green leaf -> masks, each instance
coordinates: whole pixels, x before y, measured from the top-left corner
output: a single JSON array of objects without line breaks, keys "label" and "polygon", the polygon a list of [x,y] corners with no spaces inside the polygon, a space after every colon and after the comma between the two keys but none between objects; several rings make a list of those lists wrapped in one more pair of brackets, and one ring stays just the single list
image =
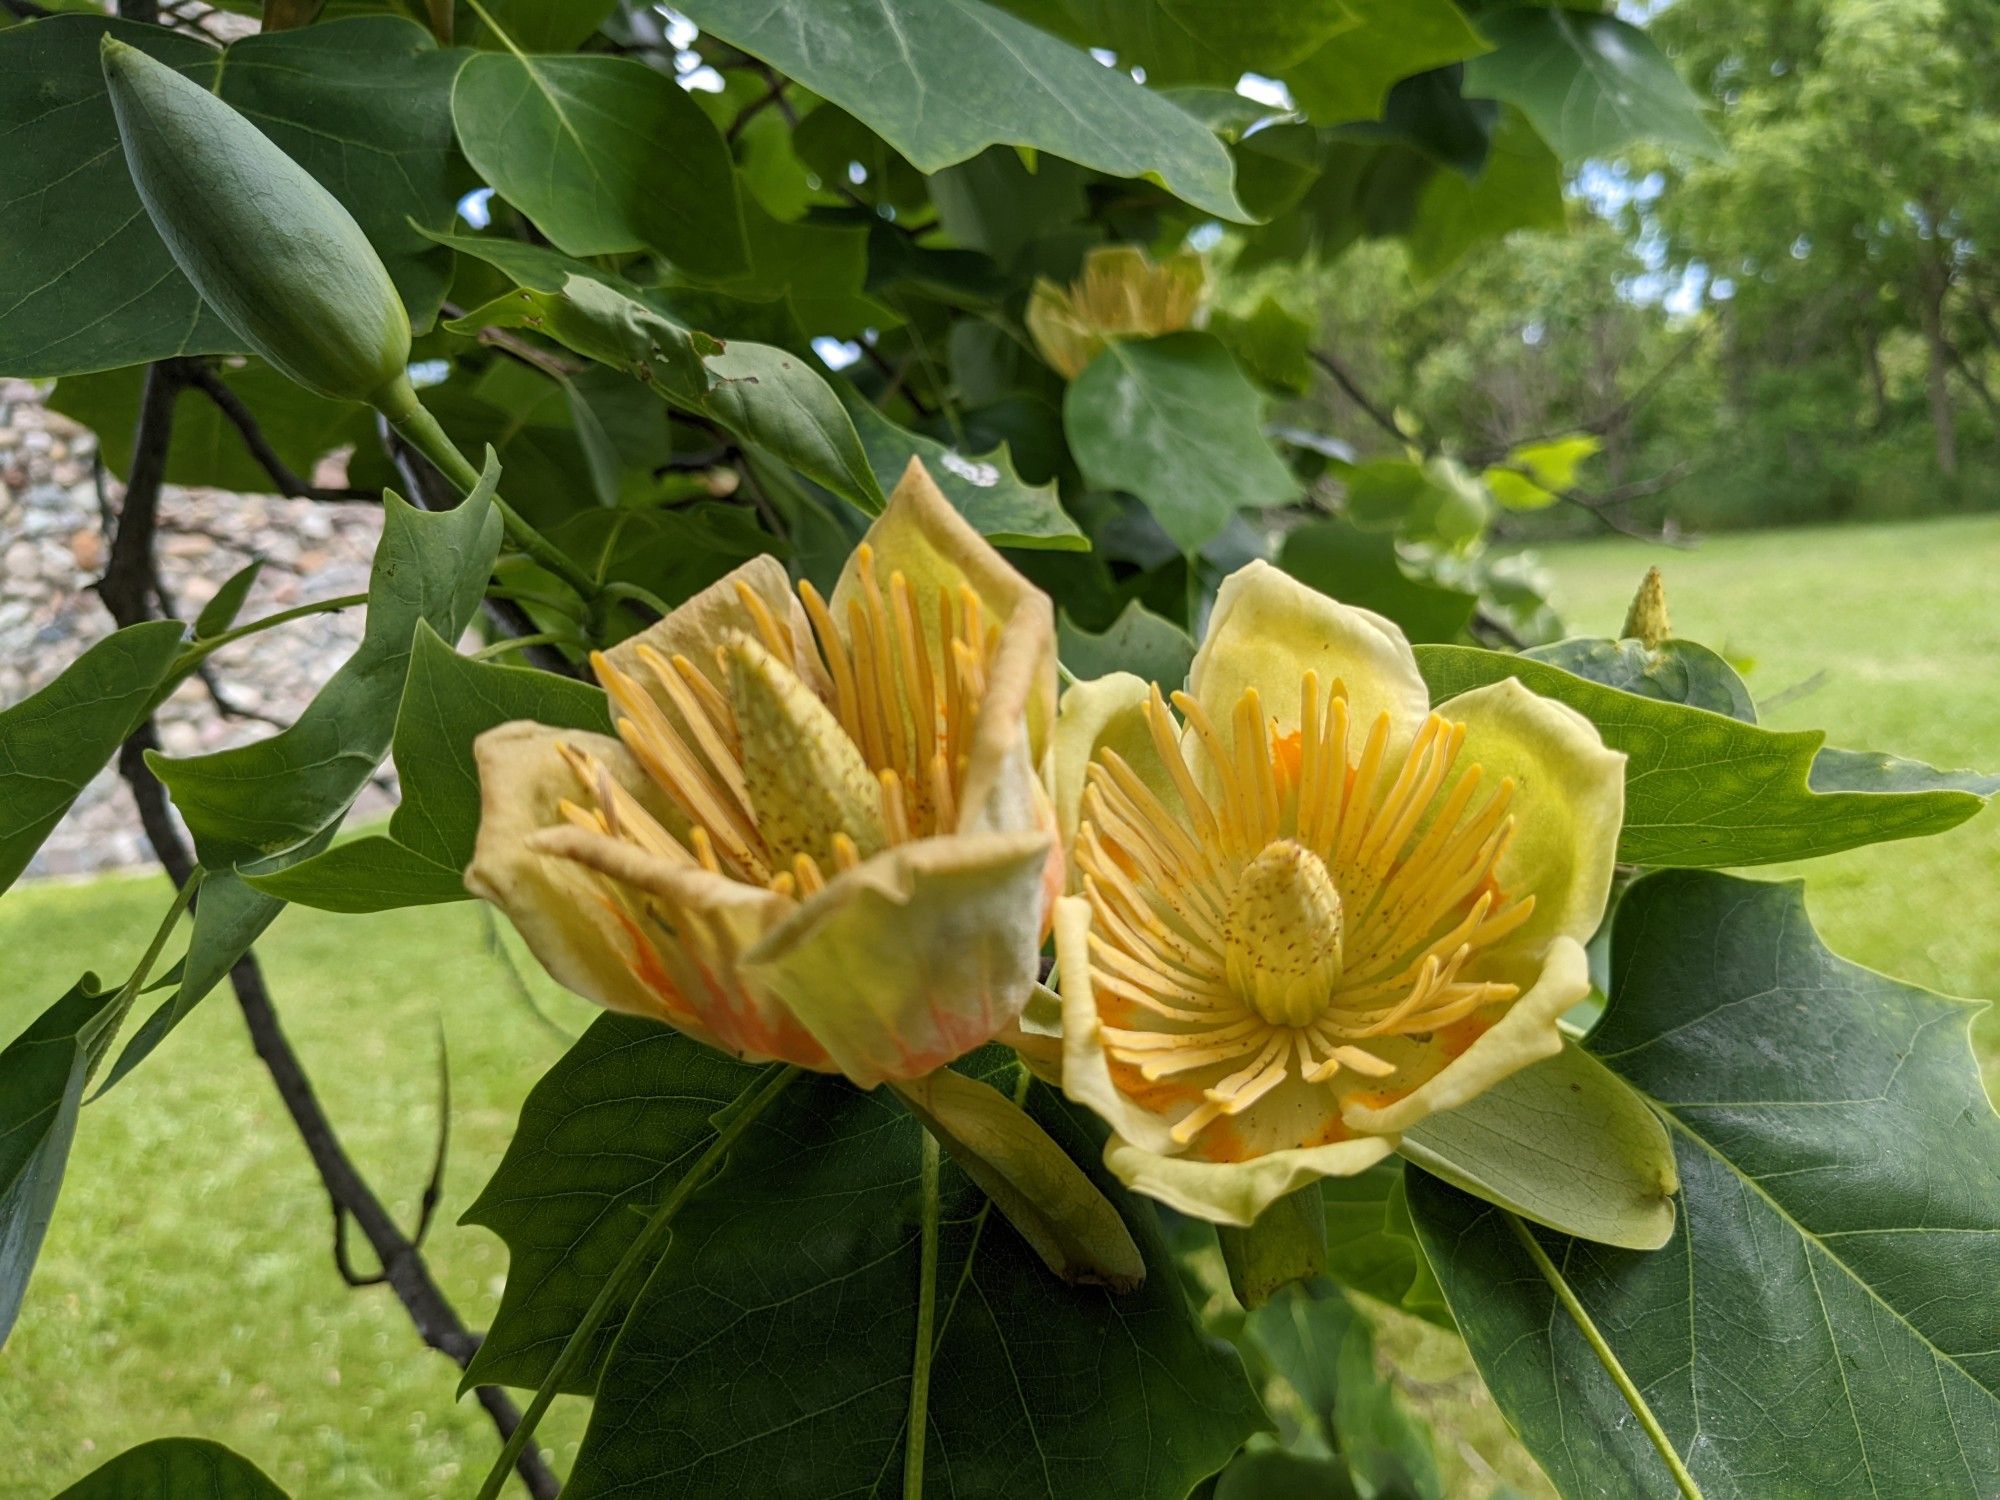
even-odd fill
[{"label": "green leaf", "polygon": [[1443,1500],[1429,1431],[1402,1407],[1393,1384],[1376,1371],[1371,1325],[1336,1288],[1324,1281],[1290,1287],[1245,1318],[1246,1341],[1292,1391],[1315,1425],[1311,1430],[1375,1493]]},{"label": "green leaf", "polygon": [[1815,793],[1916,793],[1946,790],[1965,792],[1986,799],[2000,792],[2000,776],[1967,770],[1941,770],[1917,761],[1871,751],[1857,751],[1828,747],[1817,752],[1808,781]]},{"label": "green leaf", "polygon": [[212,870],[232,869],[288,853],[333,830],[387,753],[419,623],[456,639],[478,606],[500,546],[501,520],[491,501],[499,470],[490,462],[478,488],[453,511],[428,515],[389,495],[370,587],[370,601],[362,642],[290,727],[259,742],[198,757],[147,756],[193,833],[203,863]]},{"label": "green leaf", "polygon": [[420,330],[433,320],[449,278],[449,262],[413,224],[443,228],[464,186],[450,130],[449,88],[462,54],[437,51],[427,31],[401,16],[360,16],[242,39],[224,53],[159,28],[94,16],[58,16],[0,33],[0,193],[0,262],[9,268],[10,289],[0,293],[0,367],[18,376],[71,375],[185,354],[241,352],[240,342],[206,307],[178,270],[139,202],[119,146],[98,57],[99,38],[108,32],[209,86],[220,76],[220,96],[243,112],[347,206],[384,259]]},{"label": "green leaf", "polygon": [[126,1451],[62,1491],[54,1500],[198,1500],[287,1500],[284,1492],[248,1460],[212,1441],[178,1437],[154,1440]]},{"label": "green leaf", "polygon": [[1287,536],[1277,560],[1279,567],[1321,592],[1384,615],[1400,626],[1411,641],[1453,641],[1463,632],[1477,603],[1478,596],[1407,575],[1391,537],[1362,531],[1340,519],[1331,517],[1298,527]]},{"label": "green leaf", "polygon": [[1207,327],[1261,380],[1278,391],[1294,395],[1306,395],[1314,380],[1314,369],[1309,353],[1315,327],[1309,320],[1289,310],[1274,297],[1266,295],[1252,312],[1240,317],[1222,311],[1212,315]]},{"label": "green leaf", "polygon": [[1876,842],[1940,833],[1965,821],[1983,807],[1985,795],[1958,782],[1903,791],[1893,775],[1877,779],[1878,791],[1815,790],[1809,779],[1824,737],[1820,731],[1776,732],[1700,709],[1638,696],[1592,682],[1540,661],[1464,647],[1427,645],[1416,653],[1435,702],[1512,675],[1535,692],[1568,704],[1595,722],[1608,747],[1627,754],[1625,822],[1618,849],[1621,860],[1638,864],[1708,868],[1776,862],[1813,857]]},{"label": "green leaf", "polygon": [[1288,0],[1284,4],[1248,5],[1210,0],[1142,0],[1138,3],[1105,3],[1101,0],[1066,0],[1070,24],[1059,29],[1074,42],[1104,46],[1117,54],[1121,65],[1143,67],[1149,83],[1157,85],[1195,81],[1233,85],[1245,70],[1273,76],[1337,38],[1349,37],[1358,23],[1349,0]]},{"label": "green leaf", "polygon": [[[290,470],[309,481],[319,458],[343,446],[373,440],[372,414],[366,407],[323,399],[257,360],[241,364],[225,362],[213,372],[255,415],[263,436]],[[164,476],[166,483],[217,488],[242,493],[270,493],[276,490],[270,474],[249,452],[240,433],[213,401],[199,391],[188,391],[177,403]],[[107,470],[121,480],[127,478],[146,370],[143,366],[63,377],[47,404],[93,430]]]},{"label": "green leaf", "polygon": [[1195,651],[1195,644],[1183,628],[1149,610],[1136,599],[1128,601],[1112,625],[1102,633],[1093,634],[1080,629],[1065,611],[1060,617],[1058,631],[1059,658],[1078,678],[1086,680],[1125,670],[1170,690],[1185,684]]},{"label": "green leaf", "polygon": [[639,379],[670,403],[712,418],[872,515],[885,499],[850,416],[826,380],[801,356],[773,346],[745,341],[723,342],[686,327],[638,291],[573,263],[501,253],[491,258],[501,268],[525,278],[521,287],[451,323],[452,331],[474,333],[486,326],[534,328],[579,354]]},{"label": "green leaf", "polygon": [[[836,1079],[799,1077],[737,1144],[725,1169],[683,1208],[670,1242],[611,1349],[568,1491],[580,1500],[627,1482],[650,1495],[708,1496],[730,1486],[761,1495],[860,1493],[899,1486],[918,1292],[921,1129],[886,1090],[865,1094]],[[936,1362],[929,1407],[927,1492],[1178,1500],[1262,1422],[1235,1354],[1208,1342],[1190,1313],[1149,1211],[1096,1168],[1097,1141],[1064,1105],[1035,1090],[1029,1109],[1124,1213],[1152,1271],[1143,1290],[1121,1296],[1063,1286],[948,1159],[942,1168]],[[538,1381],[640,1220],[712,1136],[708,1122],[756,1074],[657,1024],[632,1017],[603,1017],[531,1093],[508,1157],[469,1217],[501,1228],[515,1256],[501,1310],[468,1378]],[[966,1069],[1011,1091],[1017,1064],[991,1048]],[[668,1405],[652,1395],[670,1367],[676,1398]],[[779,1359],[744,1358],[757,1347],[785,1351]]]},{"label": "green leaf", "polygon": [[996,545],[1035,549],[1088,551],[1089,540],[1063,509],[1054,483],[1031,485],[1020,477],[1006,443],[982,455],[966,455],[955,447],[907,430],[886,418],[843,380],[832,385],[849,413],[881,489],[893,490],[911,456],[921,459],[939,489],[972,526]]},{"label": "green leaf", "polygon": [[152,621],[122,629],[96,643],[44,688],[0,712],[0,892],[11,885],[87,784],[104,767],[128,735],[143,721],[180,652],[184,627],[176,621]]},{"label": "green leaf", "polygon": [[[1471,180],[1457,173],[1436,173],[1427,181],[1418,200],[1415,219],[1403,236],[1414,275],[1423,283],[1435,280],[1477,245],[1519,229],[1561,229],[1566,222],[1561,163],[1519,111],[1506,108],[1492,137],[1484,168]],[[1492,476],[1522,484],[1521,476],[1502,470],[1488,470],[1488,481],[1503,504],[1526,509],[1517,493],[1512,500]],[[1519,450],[1513,457],[1520,460],[1528,450]],[[1550,495],[1538,504],[1554,503]]]},{"label": "green leaf", "polygon": [[[509,1273],[491,1326],[466,1373],[462,1390],[479,1383],[538,1387],[648,1213],[713,1138],[709,1123],[758,1077],[759,1070],[687,1041],[658,1022],[627,1016],[601,1016],[530,1092],[500,1167],[460,1221],[494,1230],[509,1247]],[[635,1277],[620,1307],[607,1319],[590,1356],[574,1366],[572,1392],[594,1393],[602,1361],[639,1287]]]},{"label": "green leaf", "polygon": [[1297,484],[1262,433],[1262,401],[1219,340],[1207,333],[1183,332],[1146,340],[1112,342],[1069,386],[1064,403],[1064,423],[1077,464],[1092,487],[1127,490],[1142,500],[1174,542],[1190,554],[1220,533],[1239,509],[1281,506],[1297,496]]},{"label": "green leaf", "polygon": [[193,635],[198,640],[207,640],[224,633],[233,625],[264,566],[264,559],[256,558],[233,573],[220,585],[199,613],[193,627]]},{"label": "green leaf", "polygon": [[395,725],[393,750],[403,796],[384,833],[347,840],[270,875],[249,878],[255,890],[289,901],[333,911],[362,912],[468,898],[461,874],[470,861],[479,820],[480,794],[472,741],[486,730],[513,720],[528,719],[549,725],[610,733],[610,718],[602,690],[552,673],[471,660],[458,654],[426,623],[419,623]]},{"label": "green leaf", "polygon": [[1345,1286],[1450,1330],[1456,1327],[1417,1241],[1406,1200],[1404,1161],[1394,1156],[1352,1177],[1324,1179],[1320,1185],[1327,1226],[1329,1275]]},{"label": "green leaf", "polygon": [[1121,178],[1150,177],[1197,208],[1232,220],[1246,217],[1232,189],[1229,155],[1200,122],[1114,68],[981,0],[830,0],[804,9],[777,6],[747,7],[724,0],[690,0],[682,11],[705,32],[749,52],[865,123],[925,174],[967,160],[993,144],[1027,147]]},{"label": "green leaf", "polygon": [[1703,154],[1719,154],[1720,145],[1703,118],[1695,96],[1644,32],[1615,16],[1542,3],[1483,13],[1478,24],[1495,49],[1468,62],[1464,92],[1517,105],[1565,162],[1609,154],[1635,141],[1649,140]]},{"label": "green leaf", "polygon": [[[1580,677],[1642,697],[1706,710],[1751,724],[1758,722],[1754,703],[1740,676],[1721,656],[1696,642],[1670,639],[1651,649],[1636,639],[1619,640],[1576,638],[1522,652],[1529,659],[1544,662]],[[1826,756],[1851,753],[1823,750],[1813,764]]]},{"label": "green leaf", "polygon": [[53,1214],[88,1075],[108,1043],[112,1008],[118,992],[99,990],[95,975],[88,974],[0,1052],[0,1346],[14,1326],[38,1252]]},{"label": "green leaf", "polygon": [[1312,1456],[1275,1447],[1255,1447],[1240,1453],[1217,1479],[1211,1500],[1361,1500],[1347,1466],[1337,1458]]},{"label": "green leaf", "polygon": [[1616,917],[1610,1009],[1588,1046],[1666,1115],[1683,1181],[1680,1229],[1667,1248],[1648,1254],[1603,1249],[1531,1232],[1608,1347],[1596,1356],[1501,1212],[1416,1173],[1409,1193],[1418,1228],[1490,1390],[1564,1495],[1676,1493],[1608,1372],[1622,1370],[1710,1500],[1771,1495],[1774,1475],[1788,1494],[1979,1495],[2000,1488],[2000,1306],[1990,1272],[2000,1240],[2000,1123],[1982,1090],[1968,1035],[1975,1009],[1843,962],[1823,947],[1806,918],[1800,884],[1765,885],[1710,873],[1664,872],[1633,886]]},{"label": "green leaf", "polygon": [[698,277],[721,277],[744,271],[749,262],[729,150],[702,110],[671,76],[634,59],[604,56],[524,56],[489,51],[470,58],[460,70],[451,97],[456,136],[475,170],[562,251],[576,257],[650,249]]},{"label": "green leaf", "polygon": [[881,510],[885,495],[847,410],[828,382],[800,355],[769,345],[733,340],[722,353],[709,356],[705,364],[715,382],[705,398],[704,409],[733,432],[765,448],[780,460],[871,514]]},{"label": "green leaf", "polygon": [[[575,50],[591,37],[618,7],[615,0],[483,0],[483,9],[505,33],[507,39],[527,53],[557,53]],[[490,49],[503,49],[506,45],[480,18],[461,9],[458,19],[460,38],[467,44]]]},{"label": "green leaf", "polygon": [[147,758],[187,822],[208,875],[200,892],[180,985],[126,1044],[103,1087],[109,1088],[136,1067],[222,978],[282,909],[282,900],[252,888],[244,877],[269,874],[322,851],[389,748],[419,624],[454,639],[464,630],[483,595],[500,544],[501,520],[491,501],[499,473],[490,456],[479,486],[452,511],[427,515],[386,494],[383,532],[371,574],[369,610],[361,643],[290,727],[260,742],[205,756],[174,760],[151,751]]},{"label": "green leaf", "polygon": [[1486,50],[1486,44],[1450,0],[1342,0],[1358,25],[1340,32],[1319,49],[1283,70],[1282,75],[1299,107],[1315,122],[1329,124],[1379,118],[1391,87],[1401,79],[1464,60]]},{"label": "green leaf", "polygon": [[1401,1152],[1436,1177],[1545,1226],[1583,1239],[1635,1249],[1657,1249],[1673,1235],[1676,1180],[1673,1149],[1659,1120],[1633,1090],[1573,1042],[1566,1042],[1562,1052],[1507,1078],[1465,1105],[1428,1118],[1402,1136]]}]

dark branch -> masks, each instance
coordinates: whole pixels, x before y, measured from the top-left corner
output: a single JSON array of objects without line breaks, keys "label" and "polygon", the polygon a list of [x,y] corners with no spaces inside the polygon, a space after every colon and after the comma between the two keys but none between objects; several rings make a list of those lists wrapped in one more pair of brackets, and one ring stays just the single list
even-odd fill
[{"label": "dark branch", "polygon": [[[425,1343],[465,1367],[479,1344],[435,1283],[417,1246],[405,1237],[343,1148],[297,1055],[284,1035],[254,952],[247,950],[231,969],[229,979],[254,1044],[311,1156],[337,1215],[351,1216],[370,1243],[383,1272]],[[151,551],[176,399],[183,386],[181,363],[169,360],[149,367],[136,431],[133,461],[100,595],[121,628],[145,621],[157,591]],[[149,716],[120,747],[119,769],[135,800],[143,829],[158,859],[176,884],[185,884],[194,869],[194,858],[176,825],[164,790],[145,760],[146,751],[159,748],[157,732]],[[518,1469],[534,1500],[555,1500],[561,1485],[532,1445],[519,1456]],[[519,1425],[519,1411],[500,1389],[480,1386],[476,1392],[504,1442]]]},{"label": "dark branch", "polygon": [[1409,443],[1411,439],[1394,416],[1375,403],[1360,386],[1351,371],[1339,357],[1328,352],[1314,349],[1310,351],[1312,359],[1333,378],[1344,394],[1366,415],[1389,435],[1400,443]]},{"label": "dark branch", "polygon": [[263,468],[283,497],[330,501],[379,501],[379,494],[370,490],[350,488],[328,489],[312,485],[292,470],[269,442],[254,414],[234,391],[208,365],[190,361],[185,372],[186,382],[203,393],[235,428],[252,458]]}]

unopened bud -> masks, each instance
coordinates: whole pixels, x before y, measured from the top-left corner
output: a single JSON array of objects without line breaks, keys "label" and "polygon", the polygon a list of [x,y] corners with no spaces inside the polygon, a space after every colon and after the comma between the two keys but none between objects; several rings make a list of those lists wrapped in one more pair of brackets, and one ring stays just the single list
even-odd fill
[{"label": "unopened bud", "polygon": [[238,111],[162,63],[106,34],[101,45],[102,63],[127,162],[142,202],[175,261],[210,307],[256,354],[308,389],[327,397],[378,404],[405,384],[411,337],[407,312],[379,256],[347,209]]},{"label": "unopened bud", "polygon": [[1658,566],[1648,570],[1630,606],[1621,633],[1622,638],[1639,640],[1648,649],[1656,648],[1671,635],[1671,624],[1668,613],[1662,576]]}]

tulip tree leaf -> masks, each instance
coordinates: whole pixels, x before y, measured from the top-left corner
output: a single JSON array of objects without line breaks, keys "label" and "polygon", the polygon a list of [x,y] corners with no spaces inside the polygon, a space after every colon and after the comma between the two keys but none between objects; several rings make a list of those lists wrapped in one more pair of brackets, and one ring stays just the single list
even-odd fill
[{"label": "tulip tree leaf", "polygon": [[1477,603],[1477,595],[1406,574],[1393,539],[1386,534],[1365,532],[1336,516],[1303,525],[1288,534],[1277,561],[1283,570],[1321,592],[1381,614],[1394,621],[1412,642],[1449,641],[1462,635]]},{"label": "tulip tree leaf", "polygon": [[1183,331],[1155,339],[1111,342],[1069,386],[1064,403],[1064,426],[1085,481],[1098,488],[1128,491],[1140,499],[1182,551],[1192,553],[1220,533],[1239,509],[1281,506],[1296,496],[1298,485],[1262,433],[1262,400],[1215,335]]},{"label": "tulip tree leaf", "polygon": [[451,99],[458,139],[475,170],[559,249],[575,257],[652,249],[695,276],[720,277],[745,270],[748,258],[729,149],[702,109],[672,78],[634,59],[605,56],[526,56],[486,51],[469,59],[459,72]]},{"label": "tulip tree leaf", "polygon": [[1626,813],[1618,857],[1637,864],[1710,868],[1809,858],[1875,842],[1940,833],[1965,821],[1983,807],[1990,779],[1931,772],[1928,783],[1899,761],[1868,777],[1845,751],[1834,763],[1834,778],[1870,788],[1819,790],[1812,779],[1823,733],[1772,731],[1700,709],[1617,690],[1528,658],[1462,647],[1425,645],[1416,655],[1435,702],[1511,675],[1536,692],[1568,704],[1595,722],[1607,745],[1626,754]]},{"label": "tulip tree leaf", "polygon": [[1456,1327],[1418,1243],[1407,1205],[1404,1160],[1393,1156],[1352,1177],[1324,1179],[1320,1185],[1327,1227],[1328,1274],[1343,1285],[1448,1329]]},{"label": "tulip tree leaf", "polygon": [[1805,915],[1802,886],[1755,883],[1707,872],[1661,872],[1631,888],[1615,919],[1610,1006],[1588,1047],[1650,1100],[1669,1122],[1682,1182],[1679,1230],[1662,1251],[1616,1251],[1509,1224],[1500,1211],[1416,1172],[1408,1188],[1415,1222],[1489,1389],[1564,1495],[1674,1495],[1675,1488],[1599,1359],[1561,1306],[1520,1236],[1531,1233],[1708,1497],[1765,1497],[1779,1475],[1788,1494],[1981,1495],[2000,1491],[2000,1307],[1990,1273],[2000,1242],[2000,1120],[1983,1092],[1968,1036],[1973,1007],[1847,964],[1822,946]]},{"label": "tulip tree leaf", "polygon": [[[1456,172],[1435,173],[1420,192],[1415,219],[1404,236],[1413,272],[1426,283],[1440,276],[1475,246],[1518,229],[1561,229],[1566,221],[1561,162],[1518,110],[1503,111],[1482,170],[1470,180]],[[1502,503],[1516,509],[1532,509],[1556,502],[1557,494],[1512,469],[1489,470],[1489,485]]]},{"label": "tulip tree leaf", "polygon": [[993,144],[1027,147],[1118,177],[1151,177],[1197,208],[1234,220],[1246,217],[1232,189],[1229,154],[1200,121],[1092,56],[981,0],[828,0],[806,8],[761,0],[691,0],[682,12],[705,32],[752,54],[865,123],[925,174],[967,160]]},{"label": "tulip tree leaf", "polygon": [[[1550,664],[1575,675],[1638,696],[1710,711],[1751,725],[1757,722],[1756,708],[1746,685],[1730,664],[1711,649],[1691,641],[1669,639],[1652,648],[1633,638],[1620,640],[1577,638],[1530,649],[1523,656]],[[1821,757],[1842,752],[1821,751]]]},{"label": "tulip tree leaf", "polygon": [[1451,0],[1341,0],[1358,25],[1340,31],[1313,52],[1284,68],[1281,74],[1298,106],[1316,123],[1333,124],[1379,118],[1390,90],[1398,80],[1469,58],[1489,48]]},{"label": "tulip tree leaf", "polygon": [[1495,49],[1469,61],[1463,86],[1467,96],[1515,103],[1566,162],[1610,154],[1633,142],[1648,139],[1707,155],[1719,154],[1719,143],[1703,118],[1698,101],[1654,43],[1636,27],[1614,15],[1587,12],[1555,4],[1536,4],[1483,12],[1479,26]]},{"label": "tulip tree leaf", "polygon": [[94,644],[46,687],[0,712],[0,892],[11,885],[93,776],[99,772],[146,715],[180,652],[185,627],[174,621],[152,621],[125,628]]},{"label": "tulip tree leaf", "polygon": [[1195,652],[1194,642],[1180,626],[1149,610],[1137,600],[1131,600],[1104,633],[1090,633],[1079,628],[1065,611],[1059,622],[1059,656],[1064,665],[1080,679],[1088,680],[1118,671],[1130,672],[1169,691],[1185,684]]},{"label": "tulip tree leaf", "polygon": [[2000,792],[2000,776],[1965,770],[1941,770],[1917,761],[1876,752],[1850,750],[1828,747],[1816,754],[1808,783],[1816,793],[1913,793],[1935,791],[1961,791],[1987,799]]},{"label": "tulip tree leaf", "polygon": [[108,1043],[116,991],[100,991],[95,976],[87,974],[64,997],[51,1006],[0,1053],[0,1345],[4,1343],[16,1320],[38,1252],[50,1223],[73,1138],[88,1074]]},{"label": "tulip tree leaf", "polygon": [[468,898],[461,875],[471,858],[479,820],[480,793],[472,746],[479,733],[512,720],[529,719],[549,725],[610,733],[611,722],[602,690],[552,673],[471,660],[454,652],[427,623],[419,623],[396,721],[392,748],[403,795],[386,832],[345,841],[270,875],[250,877],[249,883],[263,893],[326,910],[356,913]]},{"label": "tulip tree leaf", "polygon": [[201,1500],[287,1500],[284,1492],[250,1461],[212,1441],[179,1437],[154,1440],[126,1451],[59,1493],[54,1500]]},{"label": "tulip tree leaf", "polygon": [[501,519],[491,503],[499,472],[490,455],[477,488],[453,510],[438,514],[421,513],[391,494],[384,497],[384,524],[371,575],[369,608],[362,641],[291,726],[272,737],[235,749],[191,758],[147,757],[194,834],[198,854],[210,872],[200,892],[180,986],[133,1035],[106,1080],[107,1089],[136,1067],[227,972],[276,916],[284,901],[249,886],[246,876],[267,875],[326,849],[349,808],[388,752],[419,625],[454,639],[464,630],[484,593],[501,540]]},{"label": "tulip tree leaf", "polygon": [[0,293],[0,367],[19,377],[67,375],[127,366],[176,355],[241,352],[241,344],[182,276],[140,204],[119,145],[99,60],[99,38],[108,32],[208,86],[221,73],[221,93],[347,206],[382,256],[419,329],[429,325],[444,293],[451,263],[411,223],[443,228],[463,187],[451,131],[448,90],[463,53],[438,51],[425,29],[400,16],[360,16],[244,38],[223,52],[160,28],[90,15],[60,15],[0,32],[0,248],[9,283]]},{"label": "tulip tree leaf", "polygon": [[[886,1090],[865,1094],[838,1080],[802,1075],[742,1137],[722,1172],[683,1207],[671,1240],[603,1362],[576,1384],[598,1393],[590,1429],[568,1484],[583,1498],[630,1486],[650,1495],[857,1493],[899,1488],[919,1278],[920,1128]],[[1150,1211],[1096,1171],[1097,1139],[1060,1103],[1035,1089],[1029,1109],[1120,1206],[1149,1263],[1146,1287],[1120,1296],[1061,1284],[947,1158],[942,1167],[936,1358],[930,1392],[927,1493],[1179,1499],[1263,1422],[1235,1355],[1206,1341],[1187,1306]],[[502,1305],[467,1380],[536,1383],[649,1209],[713,1136],[709,1120],[760,1074],[643,1018],[603,1017],[534,1089],[505,1161],[467,1218],[499,1229],[514,1255]],[[1010,1088],[1016,1064],[992,1048],[960,1066]],[[785,1350],[783,1358],[744,1358],[755,1347]],[[670,1406],[656,1396],[669,1377],[676,1395]]]},{"label": "tulip tree leaf", "polygon": [[966,455],[957,448],[897,426],[840,381],[833,387],[840,393],[882,490],[893,490],[910,458],[920,458],[944,495],[974,528],[996,545],[1045,550],[1088,550],[1089,540],[1062,507],[1054,483],[1031,485],[1019,476],[1006,443],[983,455]]},{"label": "tulip tree leaf", "polygon": [[1560,1054],[1513,1074],[1463,1106],[1432,1116],[1403,1134],[1399,1150],[1431,1174],[1533,1221],[1588,1240],[1640,1249],[1657,1249],[1673,1234],[1676,1179],[1673,1149],[1658,1118],[1631,1088],[1572,1041]]},{"label": "tulip tree leaf", "polygon": [[532,328],[575,352],[642,381],[669,403],[711,418],[867,512],[879,512],[885,498],[851,418],[828,382],[803,357],[771,345],[733,340],[727,343],[690,329],[630,287],[573,262],[574,269],[543,256],[510,258],[500,253],[493,263],[523,279],[519,288],[451,323],[452,331],[475,333],[484,326]]}]

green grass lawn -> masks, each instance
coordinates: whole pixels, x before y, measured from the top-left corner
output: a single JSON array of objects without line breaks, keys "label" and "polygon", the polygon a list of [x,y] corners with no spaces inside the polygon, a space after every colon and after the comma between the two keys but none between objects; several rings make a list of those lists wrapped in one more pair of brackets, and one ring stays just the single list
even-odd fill
[{"label": "green grass lawn", "polygon": [[[0,1359],[0,1429],[9,1439],[0,1500],[39,1500],[122,1448],[164,1433],[204,1434],[239,1448],[296,1493],[318,1499],[463,1493],[496,1451],[483,1411],[452,1399],[456,1371],[422,1347],[387,1289],[348,1290],[332,1269],[330,1210],[226,992],[213,996],[138,1073],[84,1112],[68,1182],[19,1326]],[[1677,630],[1744,660],[1752,691],[1767,698],[1825,672],[1819,686],[1767,714],[1776,727],[1826,727],[1834,743],[1887,750],[1947,765],[2000,766],[2000,517],[1860,529],[1721,537],[1688,554],[1618,540],[1549,550],[1559,603],[1579,633],[1613,632],[1646,565],[1664,566]],[[352,919],[289,911],[260,946],[283,1017],[352,1153],[407,1222],[425,1180],[436,1124],[436,1048],[442,1031],[453,1063],[452,1150],[443,1207],[427,1248],[442,1284],[475,1327],[492,1314],[506,1259],[492,1235],[453,1223],[499,1159],[524,1092],[564,1046],[521,998],[475,909],[460,905]],[[1856,960],[1960,995],[2000,995],[2000,814],[1988,813],[1946,837],[1852,852],[1811,866],[1810,907],[1832,946]],[[162,880],[128,878],[15,890],[0,905],[0,1036],[11,1036],[87,969],[122,975],[167,903]],[[1451,1341],[1399,1326],[1384,1341],[1408,1392],[1438,1423],[1455,1489],[1481,1495],[1497,1477],[1527,1491],[1536,1477]],[[592,1013],[532,974],[534,997],[562,1027],[579,1030]],[[543,1429],[566,1462],[581,1430],[580,1410],[559,1407]]]}]

